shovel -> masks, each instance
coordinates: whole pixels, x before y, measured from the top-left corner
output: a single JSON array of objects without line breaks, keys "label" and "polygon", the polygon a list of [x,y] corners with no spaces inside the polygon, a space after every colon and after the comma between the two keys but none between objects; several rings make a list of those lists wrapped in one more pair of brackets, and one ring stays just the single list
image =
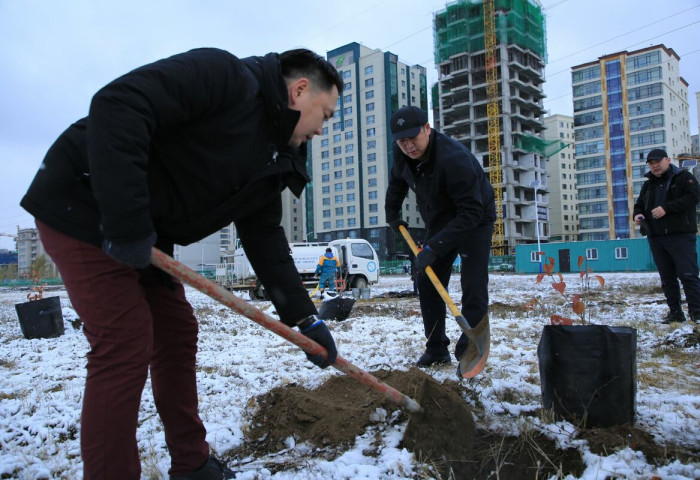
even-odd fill
[{"label": "shovel", "polygon": [[[208,280],[166,254],[153,247],[151,255],[151,263],[162,270],[250,319],[294,344],[311,355],[322,355],[327,358],[327,353],[326,349],[314,341],[254,307],[217,284]],[[332,366],[358,381],[374,390],[410,413],[415,413],[423,411],[416,401],[405,395],[349,362],[339,356]]]},{"label": "shovel", "polygon": [[[485,315],[476,327],[471,327],[465,318],[461,313],[433,271],[432,267],[428,266],[425,271],[436,289],[454,316],[459,326],[468,339],[468,344],[466,349],[458,359],[459,363],[459,371],[463,378],[472,378],[482,371],[486,363],[488,357],[490,346],[490,334],[488,313]],[[400,224],[399,230],[416,257],[418,254],[418,248],[406,228]]]}]

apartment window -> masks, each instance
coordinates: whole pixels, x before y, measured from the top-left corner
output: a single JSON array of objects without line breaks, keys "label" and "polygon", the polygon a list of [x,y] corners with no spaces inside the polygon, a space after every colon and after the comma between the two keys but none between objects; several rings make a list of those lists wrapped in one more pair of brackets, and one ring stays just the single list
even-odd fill
[{"label": "apartment window", "polygon": [[371,65],[366,67],[365,66],[364,73],[365,75],[369,75],[373,74],[373,66]]},{"label": "apartment window", "polygon": [[346,172],[346,177],[350,177],[354,176],[354,168],[347,168],[345,174]]},{"label": "apartment window", "polygon": [[[347,195],[346,193],[346,198],[347,202],[354,202],[355,200],[355,194],[353,193],[348,193]],[[348,213],[354,213],[354,206],[349,206],[348,209]],[[351,209],[352,207],[352,211]]]},{"label": "apartment window", "polygon": [[590,249],[586,249],[586,259],[589,260],[597,260],[598,258],[598,249],[596,248],[588,248]]},{"label": "apartment window", "polygon": [[405,80],[401,80],[401,86],[404,87],[406,86],[406,82]]},{"label": "apartment window", "polygon": [[333,154],[336,155],[340,155],[342,152],[342,148],[339,146],[333,148]]},{"label": "apartment window", "polygon": [[341,129],[341,122],[334,122],[332,126],[334,132],[335,131],[340,131]]},{"label": "apartment window", "polygon": [[345,140],[352,140],[353,138],[353,131],[346,131],[345,134]]},{"label": "apartment window", "polygon": [[368,169],[368,173],[369,175],[376,174],[376,166],[369,166]]},{"label": "apartment window", "polygon": [[322,170],[325,171],[329,170],[330,169],[329,162],[323,162],[322,165]]},{"label": "apartment window", "polygon": [[367,160],[368,162],[372,162],[376,161],[376,153],[371,153],[367,155]]},{"label": "apartment window", "polygon": [[339,170],[334,172],[334,178],[337,179],[341,178],[343,177],[343,173],[342,170]]},{"label": "apartment window", "polygon": [[350,153],[354,151],[354,144],[347,144],[345,147],[345,153]]},{"label": "apartment window", "polygon": [[336,143],[340,142],[341,140],[341,134],[334,134],[333,137],[333,142]]},{"label": "apartment window", "polygon": [[628,251],[627,247],[616,247],[615,250],[615,259],[627,259],[628,257]]},{"label": "apartment window", "polygon": [[369,124],[374,124],[375,122],[375,116],[373,115],[368,115],[366,119],[366,123]]},{"label": "apartment window", "polygon": [[368,128],[366,131],[367,138],[368,137],[374,137],[375,135],[375,128]]},{"label": "apartment window", "polygon": [[351,77],[351,70],[345,70],[343,71],[342,72],[342,78],[345,79],[346,79]]},{"label": "apartment window", "polygon": [[349,218],[348,221],[348,227],[352,227],[356,226],[356,219],[354,218]]},{"label": "apartment window", "polygon": [[336,228],[344,228],[344,221],[343,219],[340,219],[336,220]]},{"label": "apartment window", "polygon": [[343,90],[346,91],[351,90],[352,88],[352,82],[347,82],[343,84],[345,85],[344,86]]},{"label": "apartment window", "polygon": [[324,159],[329,158],[329,151],[322,151],[321,154],[321,158]]},{"label": "apartment window", "polygon": [[[355,206],[353,205],[351,205],[347,207],[347,213],[350,214],[354,214],[356,210]],[[354,201],[355,197],[354,194],[350,194],[348,194],[348,197],[350,197],[350,195],[352,195],[352,199],[348,198],[348,201]]]},{"label": "apartment window", "polygon": [[329,182],[330,178],[329,174],[325,174],[323,175],[322,176],[322,183],[325,183]]},{"label": "apartment window", "polygon": [[355,188],[355,182],[353,181],[349,181],[347,182],[346,183],[346,189],[351,190]]},{"label": "apartment window", "polygon": [[352,102],[352,94],[348,94],[348,95],[343,96],[343,101],[344,103],[348,103]]},{"label": "apartment window", "polygon": [[378,217],[376,216],[370,216],[369,219],[369,224],[372,225],[377,225],[378,223]]},{"label": "apartment window", "polygon": [[344,125],[345,128],[349,128],[353,126],[353,119],[351,118],[345,120]]},{"label": "apartment window", "polygon": [[370,90],[365,92],[365,99],[370,99],[374,98],[374,91],[372,90]]},{"label": "apartment window", "polygon": [[370,87],[374,85],[374,82],[373,77],[372,77],[365,79],[365,83],[364,81],[365,87]]},{"label": "apartment window", "polygon": [[340,216],[344,214],[344,208],[342,207],[336,207],[335,210],[335,214],[336,216]]},{"label": "apartment window", "polygon": [[330,194],[330,186],[323,186],[322,189],[322,194]]},{"label": "apartment window", "polygon": [[341,158],[337,158],[335,159],[334,160],[334,167],[338,167],[342,166],[342,160]]},{"label": "apartment window", "polygon": [[330,222],[323,222],[323,229],[326,230],[330,230],[331,226]]},{"label": "apartment window", "polygon": [[330,198],[328,197],[324,197],[322,200],[322,205],[325,206],[329,206],[330,204]]},{"label": "apartment window", "polygon": [[343,196],[341,195],[335,195],[334,199],[334,203],[337,204],[342,204],[343,202]]},{"label": "apartment window", "polygon": [[366,111],[374,111],[374,103],[372,102],[366,104]]},{"label": "apartment window", "polygon": [[345,107],[344,110],[344,114],[347,115],[351,115],[352,113],[352,107]]},{"label": "apartment window", "polygon": [[369,212],[377,212],[378,210],[378,205],[375,203],[371,203],[373,204],[369,204]]},{"label": "apartment window", "polygon": [[[368,198],[371,200],[377,199],[378,197],[377,191],[370,191],[368,194]],[[374,186],[376,186],[376,181],[375,184]]]},{"label": "apartment window", "polygon": [[343,191],[343,184],[340,182],[334,184],[334,189],[337,193],[339,191]]},{"label": "apartment window", "polygon": [[345,164],[347,165],[354,164],[354,156],[349,156],[345,157]]},{"label": "apartment window", "polygon": [[367,180],[368,182],[368,187],[376,187],[377,185],[377,179],[375,178],[371,178]]},{"label": "apartment window", "polygon": [[376,142],[375,140],[371,140],[367,142],[367,149],[375,149],[376,147]]},{"label": "apartment window", "polygon": [[328,127],[326,126],[325,125],[322,129],[322,135],[327,135],[328,133]]},{"label": "apartment window", "polygon": [[321,142],[321,147],[328,147],[329,143],[328,139],[322,139]]},{"label": "apartment window", "polygon": [[331,213],[330,209],[324,209],[323,212],[323,218],[330,218],[331,214]]}]

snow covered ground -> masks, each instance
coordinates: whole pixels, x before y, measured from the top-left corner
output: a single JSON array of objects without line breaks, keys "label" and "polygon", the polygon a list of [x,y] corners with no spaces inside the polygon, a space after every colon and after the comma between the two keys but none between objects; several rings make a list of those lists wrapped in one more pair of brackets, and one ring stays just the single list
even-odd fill
[{"label": "snow covered ground", "polygon": [[[0,289],[0,478],[33,479],[80,479],[79,424],[87,344],[65,290],[45,292],[45,296],[60,295],[66,330],[60,338],[27,340],[22,336],[13,304],[25,301],[27,292]],[[697,453],[700,442],[700,348],[697,341],[698,327],[689,322],[667,326],[657,322],[666,312],[656,273],[618,274],[604,274],[607,286],[588,304],[594,323],[617,326],[629,326],[638,329],[637,366],[638,370],[637,427],[650,433],[659,444],[672,443]],[[193,289],[187,292],[200,320],[199,373],[200,410],[214,454],[224,454],[241,445],[250,420],[249,399],[293,382],[313,389],[338,372],[332,369],[321,371],[307,362],[301,350]],[[573,317],[546,282],[536,286],[534,276],[492,274],[490,281],[492,348],[485,372],[464,386],[466,402],[479,402],[485,413],[476,423],[496,431],[517,434],[523,427],[521,414],[541,408],[536,353],[541,332],[551,312]],[[423,328],[416,301],[400,315],[391,314],[399,299],[389,298],[369,303],[343,323],[329,322],[342,357],[367,371],[388,368],[407,370],[423,351]],[[359,436],[354,446],[332,460],[314,454],[313,449],[290,440],[288,456],[305,454],[303,467],[295,466],[273,473],[255,458],[242,461],[237,479],[283,479],[426,478],[420,463],[411,453],[399,447],[405,425],[391,425],[381,431],[382,445],[378,455],[365,455],[367,443],[376,441],[376,434]],[[639,452],[627,447],[603,457],[590,451],[569,422],[542,424],[538,417],[529,417],[530,427],[546,433],[562,446],[577,446],[587,466],[580,479],[700,479],[700,463],[676,461],[656,467]],[[138,435],[145,479],[167,478],[169,458],[148,383],[143,396]],[[372,296],[411,288],[408,277],[386,276],[371,289]],[[454,366],[426,369],[436,380],[455,379]],[[521,306],[537,296],[541,305],[528,314]],[[564,275],[571,291],[577,290],[578,275]],[[448,335],[455,341],[459,332],[455,322],[448,322]],[[458,276],[453,276],[450,288],[454,298],[459,298]],[[272,313],[270,302],[255,302],[256,306]]]}]

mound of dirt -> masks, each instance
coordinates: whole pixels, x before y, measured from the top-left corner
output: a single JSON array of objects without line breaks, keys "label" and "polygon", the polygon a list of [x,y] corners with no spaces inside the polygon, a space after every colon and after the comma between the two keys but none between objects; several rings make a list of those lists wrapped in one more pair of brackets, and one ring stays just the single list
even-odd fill
[{"label": "mound of dirt", "polygon": [[[408,421],[401,446],[413,452],[434,478],[475,479],[506,478],[516,480],[570,475],[579,477],[585,469],[580,452],[574,448],[559,450],[555,442],[541,433],[533,432],[515,437],[475,428],[472,412],[463,397],[465,385],[450,381],[440,384],[416,367],[406,372],[383,370],[372,372],[374,376],[419,402],[424,412],[409,415],[379,394],[349,377],[342,375],[332,377],[314,391],[295,385],[279,387],[255,399],[256,408],[244,446],[230,453],[235,459],[269,457],[289,448],[289,437],[297,443],[306,442],[320,449],[315,453],[330,460],[341,454],[369,429],[388,424],[395,425]],[[679,451],[669,452],[655,443],[650,435],[637,428],[620,426],[611,428],[580,431],[580,436],[588,441],[593,452],[607,455],[629,446],[661,464],[667,463],[672,457],[684,457]],[[287,461],[265,465],[270,471],[291,470],[303,467]],[[698,457],[690,452],[689,458]]]}]

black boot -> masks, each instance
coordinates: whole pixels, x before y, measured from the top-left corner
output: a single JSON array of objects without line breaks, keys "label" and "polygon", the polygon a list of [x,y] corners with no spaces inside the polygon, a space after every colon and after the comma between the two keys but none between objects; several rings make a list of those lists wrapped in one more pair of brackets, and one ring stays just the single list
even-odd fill
[{"label": "black boot", "polygon": [[426,351],[419,359],[416,363],[417,366],[422,367],[427,367],[437,363],[440,364],[447,363],[451,363],[450,353],[446,350],[442,353],[436,352]]},{"label": "black boot", "polygon": [[170,480],[222,480],[234,478],[235,473],[231,470],[222,462],[213,457],[209,457],[202,467],[195,471],[185,475],[179,476],[170,476]]},{"label": "black boot", "polygon": [[666,324],[684,322],[686,319],[682,309],[678,308],[672,308],[660,323]]}]

